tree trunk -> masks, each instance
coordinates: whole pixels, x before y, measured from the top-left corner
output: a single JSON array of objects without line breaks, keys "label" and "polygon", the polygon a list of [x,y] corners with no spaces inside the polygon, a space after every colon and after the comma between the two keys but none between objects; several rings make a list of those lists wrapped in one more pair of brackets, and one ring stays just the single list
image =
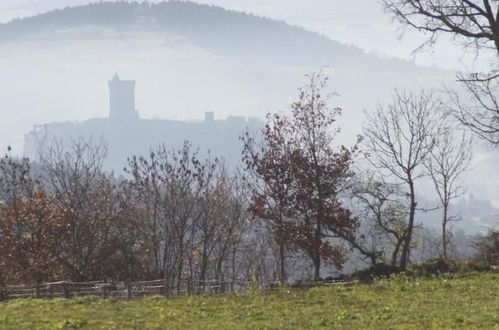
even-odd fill
[{"label": "tree trunk", "polygon": [[447,260],[448,259],[447,252],[447,223],[448,209],[448,205],[444,205],[442,227],[442,240],[443,252],[443,256],[444,260]]},{"label": "tree trunk", "polygon": [[498,54],[499,56],[499,27],[498,23],[499,15],[499,8],[498,10],[495,17],[496,23],[492,26],[491,27],[493,34],[495,47]]},{"label": "tree trunk", "polygon": [[313,261],[314,265],[314,281],[318,282],[320,279],[320,274],[321,252],[321,229],[322,231],[321,225],[321,221],[318,219],[317,221],[315,234],[313,255],[314,255]]},{"label": "tree trunk", "polygon": [[285,265],[285,248],[283,243],[280,243],[279,246],[279,261],[280,265],[279,274],[279,278],[281,283],[285,283],[286,282]]},{"label": "tree trunk", "polygon": [[318,253],[314,256],[313,260],[314,266],[314,281],[316,282],[320,281],[320,254]]},{"label": "tree trunk", "polygon": [[400,249],[401,246],[404,241],[403,239],[398,239],[394,250],[392,254],[391,266],[395,267],[397,263],[397,260]]},{"label": "tree trunk", "polygon": [[407,264],[409,258],[410,250],[410,245],[411,243],[414,224],[415,217],[415,213],[417,204],[415,200],[415,190],[413,181],[409,178],[408,182],[410,190],[410,206],[409,221],[407,229],[407,233],[403,247],[402,253],[401,255],[400,266],[402,270],[406,270]]}]

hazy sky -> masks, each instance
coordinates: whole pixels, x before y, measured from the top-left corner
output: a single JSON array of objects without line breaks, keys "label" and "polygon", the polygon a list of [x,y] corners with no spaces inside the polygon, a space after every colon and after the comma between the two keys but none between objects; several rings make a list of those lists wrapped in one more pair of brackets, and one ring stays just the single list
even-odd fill
[{"label": "hazy sky", "polygon": [[[443,41],[432,51],[420,52],[414,56],[412,52],[423,39],[418,33],[407,33],[401,41],[395,23],[384,13],[378,0],[358,0],[354,1],[338,0],[198,0],[194,2],[218,5],[226,8],[253,13],[285,21],[291,24],[299,25],[311,30],[321,33],[333,39],[344,43],[356,45],[368,51],[391,57],[398,57],[408,59],[414,59],[418,64],[435,65],[448,69],[455,69],[461,66],[461,49],[454,47],[448,42]],[[4,22],[17,17],[27,16],[67,6],[73,6],[93,2],[90,0],[0,0],[0,21]],[[469,61],[463,61],[469,66]],[[161,2],[155,0],[149,2]]]}]

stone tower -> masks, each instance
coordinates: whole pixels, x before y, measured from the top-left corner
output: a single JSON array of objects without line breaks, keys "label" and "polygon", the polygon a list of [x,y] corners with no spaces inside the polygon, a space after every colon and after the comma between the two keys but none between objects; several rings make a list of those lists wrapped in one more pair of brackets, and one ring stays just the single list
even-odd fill
[{"label": "stone tower", "polygon": [[109,87],[110,107],[109,117],[111,120],[122,121],[130,121],[139,119],[139,115],[135,108],[135,81],[120,80],[118,74],[116,73],[111,81],[108,82]]}]

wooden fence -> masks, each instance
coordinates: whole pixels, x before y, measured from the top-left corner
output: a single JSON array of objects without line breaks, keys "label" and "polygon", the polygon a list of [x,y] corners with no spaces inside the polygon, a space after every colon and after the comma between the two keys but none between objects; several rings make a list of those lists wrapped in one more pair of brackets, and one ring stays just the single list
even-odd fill
[{"label": "wooden fence", "polygon": [[251,283],[243,281],[182,281],[176,282],[174,286],[170,284],[165,280],[155,280],[153,281],[129,282],[108,282],[104,281],[84,282],[69,282],[65,281],[32,285],[13,285],[0,287],[0,300],[23,298],[68,298],[86,296],[90,295],[123,299],[131,299],[156,295],[173,296],[196,294],[206,294],[233,293],[245,291],[250,287]]}]

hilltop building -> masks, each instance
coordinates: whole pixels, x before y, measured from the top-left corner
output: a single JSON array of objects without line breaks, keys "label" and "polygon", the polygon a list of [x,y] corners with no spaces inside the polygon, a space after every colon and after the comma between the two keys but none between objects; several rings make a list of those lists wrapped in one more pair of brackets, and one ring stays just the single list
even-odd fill
[{"label": "hilltop building", "polygon": [[110,110],[109,115],[109,119],[115,121],[127,121],[139,119],[139,115],[135,107],[135,81],[120,80],[118,74],[116,73],[111,81],[108,82],[109,90]]},{"label": "hilltop building", "polygon": [[219,157],[224,157],[229,164],[235,164],[240,161],[241,145],[239,138],[243,130],[248,129],[254,133],[263,128],[263,122],[256,119],[250,119],[240,116],[231,116],[223,120],[216,119],[214,112],[209,111],[204,113],[204,120],[191,122],[175,120],[141,118],[135,107],[135,81],[127,80],[121,80],[117,74],[108,82],[109,92],[109,118],[95,118],[80,122],[66,122],[37,125],[32,131],[25,135],[24,142],[24,154],[32,159],[38,159],[38,155],[46,149],[57,140],[69,141],[80,138],[87,140],[99,141],[103,140],[108,144],[109,154],[104,164],[106,169],[121,171],[127,162],[127,158],[133,155],[143,155],[149,153],[150,149],[162,144],[171,148],[179,148],[187,140],[203,154],[208,152]]}]

